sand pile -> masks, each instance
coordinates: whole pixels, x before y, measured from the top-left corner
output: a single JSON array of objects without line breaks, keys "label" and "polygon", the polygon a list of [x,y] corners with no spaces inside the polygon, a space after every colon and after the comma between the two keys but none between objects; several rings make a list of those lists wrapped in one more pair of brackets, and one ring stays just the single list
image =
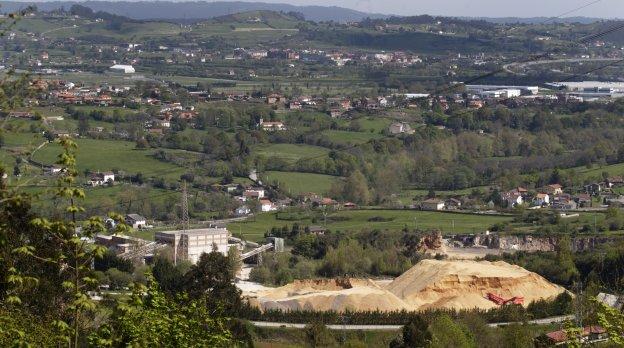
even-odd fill
[{"label": "sand pile", "polygon": [[257,298],[251,302],[257,304],[261,309],[304,310],[326,311],[331,310],[339,311],[352,310],[364,311],[369,310],[394,311],[408,308],[405,303],[370,280],[352,279],[331,279],[327,280],[309,280],[299,281],[258,294]]},{"label": "sand pile", "polygon": [[468,309],[478,308],[485,309],[499,307],[484,297],[490,292],[505,298],[510,298],[516,296],[523,296],[525,300],[525,306],[534,301],[542,299],[551,299],[562,293],[565,289],[549,282],[544,278],[521,267],[502,262],[472,261],[449,261],[423,260],[388,285],[386,289],[401,299],[412,308],[422,310],[433,308]]},{"label": "sand pile", "polygon": [[335,311],[354,310],[362,311],[371,310],[391,311],[398,310],[423,310],[435,308],[464,309],[486,309],[499,307],[485,297],[488,292],[507,298],[523,296],[527,306],[530,302],[542,299],[550,299],[565,291],[565,289],[549,282],[542,277],[525,269],[502,262],[450,261],[424,260],[384,287],[380,286],[371,280],[347,279],[313,280],[296,281],[283,287],[257,292],[251,302],[263,309]]}]

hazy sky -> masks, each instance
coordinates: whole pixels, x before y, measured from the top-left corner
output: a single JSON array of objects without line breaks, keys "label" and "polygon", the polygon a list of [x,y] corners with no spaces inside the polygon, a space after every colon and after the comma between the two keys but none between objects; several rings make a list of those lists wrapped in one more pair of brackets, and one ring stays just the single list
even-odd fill
[{"label": "hazy sky", "polygon": [[[406,15],[431,14],[435,15],[485,17],[554,17],[586,5],[588,6],[568,14],[566,17],[575,16],[610,18],[624,18],[624,0],[509,0],[505,1],[497,0],[258,0],[264,2],[290,3],[296,5],[333,5],[351,8],[367,12]],[[246,1],[256,1],[254,0],[242,0]]]}]

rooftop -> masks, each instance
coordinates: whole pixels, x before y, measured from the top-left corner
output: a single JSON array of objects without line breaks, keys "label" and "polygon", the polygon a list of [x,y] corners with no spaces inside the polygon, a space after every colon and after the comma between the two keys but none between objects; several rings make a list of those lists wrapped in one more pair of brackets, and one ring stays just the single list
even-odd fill
[{"label": "rooftop", "polygon": [[184,234],[189,235],[212,235],[217,234],[228,233],[228,230],[225,228],[203,228],[205,229],[200,229],[182,230],[168,231],[156,232],[156,235],[160,234],[177,235],[175,236]]}]

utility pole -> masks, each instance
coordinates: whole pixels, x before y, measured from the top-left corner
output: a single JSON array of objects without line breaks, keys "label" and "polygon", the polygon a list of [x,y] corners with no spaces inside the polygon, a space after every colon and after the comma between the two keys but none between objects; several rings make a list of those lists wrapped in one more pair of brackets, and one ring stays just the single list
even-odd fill
[{"label": "utility pole", "polygon": [[188,200],[187,189],[187,182],[183,180],[182,187],[181,208],[182,212],[181,216],[182,230],[183,233],[174,235],[174,265],[177,265],[178,253],[178,249],[180,248],[185,235],[189,228]]},{"label": "utility pole", "polygon": [[184,232],[187,232],[188,229],[190,229],[189,217],[188,208],[188,199],[187,186],[187,182],[183,180],[182,193],[182,223],[183,227],[182,227]]}]

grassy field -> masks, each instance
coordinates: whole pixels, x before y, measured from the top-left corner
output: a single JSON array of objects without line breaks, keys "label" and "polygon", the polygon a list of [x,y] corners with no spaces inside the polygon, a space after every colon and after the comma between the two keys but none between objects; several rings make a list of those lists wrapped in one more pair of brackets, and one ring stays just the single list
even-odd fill
[{"label": "grassy field", "polygon": [[380,138],[383,136],[375,133],[356,132],[333,130],[327,130],[322,132],[322,134],[328,137],[332,141],[337,143],[350,144],[360,144],[365,143],[373,139]]},{"label": "grassy field", "polygon": [[[184,168],[160,161],[153,157],[154,150],[136,150],[133,142],[88,139],[76,139],[78,145],[77,164],[79,171],[90,170],[95,171],[118,170],[124,171],[127,173],[142,173],[147,176],[153,175],[162,176],[177,177],[185,172]],[[36,161],[46,164],[51,164],[55,162],[58,155],[61,151],[61,147],[57,144],[50,144],[35,153],[33,157]]]},{"label": "grassy field", "polygon": [[[424,189],[411,189],[402,191],[398,195],[398,199],[404,204],[411,204],[414,200],[415,197],[426,197],[429,191]],[[446,197],[464,195],[469,195],[474,189],[480,190],[487,193],[489,188],[488,186],[480,186],[478,187],[473,187],[459,190],[439,191],[438,190],[434,191],[437,197]]]},{"label": "grassy field", "polygon": [[371,130],[375,133],[379,133],[382,130],[387,129],[392,122],[393,121],[387,118],[371,117],[365,117],[354,120],[359,123],[363,132],[370,132]]},{"label": "grassy field", "polygon": [[609,175],[624,175],[624,163],[617,163],[619,164],[608,165],[600,167],[598,166],[589,169],[585,167],[574,168],[578,171],[579,176],[585,179],[596,178],[602,178],[602,173],[605,172],[609,173]]},{"label": "grassy field", "polygon": [[283,189],[288,193],[292,195],[308,192],[313,192],[319,194],[326,194],[335,182],[341,178],[338,177],[320,174],[291,172],[286,172],[268,171],[262,175],[264,180],[270,182],[278,182]]},{"label": "grassy field", "polygon": [[[440,229],[445,234],[458,233],[468,233],[483,232],[495,224],[503,222],[511,221],[512,217],[490,216],[441,212],[431,212],[408,210],[357,210],[353,211],[342,211],[328,215],[327,228],[336,231],[358,231],[364,229],[374,229],[398,231],[406,227],[424,229]],[[255,220],[252,218],[247,221],[229,224],[228,228],[233,232],[240,232],[250,240],[259,240],[263,238],[263,234],[275,226],[291,225],[296,222],[305,225],[323,225],[323,221],[312,222],[310,219],[298,221],[290,221],[278,220],[276,213],[259,214]],[[368,220],[375,217],[379,217],[388,220],[381,222]],[[332,217],[339,217],[342,221],[332,221]]]},{"label": "grassy field", "polygon": [[329,152],[328,149],[316,146],[301,144],[269,144],[267,145],[259,145],[253,149],[254,153],[268,158],[275,157],[280,158],[288,162],[293,163],[302,158],[321,156]]}]

